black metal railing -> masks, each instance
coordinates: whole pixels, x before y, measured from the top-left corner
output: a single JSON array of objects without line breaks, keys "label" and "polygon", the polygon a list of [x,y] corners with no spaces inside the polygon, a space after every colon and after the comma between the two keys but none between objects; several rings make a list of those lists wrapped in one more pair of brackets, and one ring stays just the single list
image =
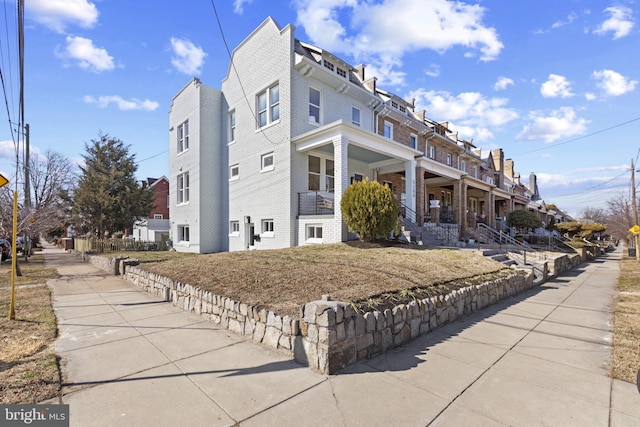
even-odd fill
[{"label": "black metal railing", "polygon": [[298,193],[298,215],[333,215],[335,211],[334,191],[312,191],[310,192],[304,192]]}]

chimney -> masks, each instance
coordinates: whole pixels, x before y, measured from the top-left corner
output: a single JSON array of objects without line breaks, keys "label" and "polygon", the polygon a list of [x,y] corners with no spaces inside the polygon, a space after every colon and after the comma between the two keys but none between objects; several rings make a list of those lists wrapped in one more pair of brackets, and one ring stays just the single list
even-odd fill
[{"label": "chimney", "polygon": [[515,176],[514,165],[514,163],[512,159],[506,159],[504,162],[504,175],[513,180]]},{"label": "chimney", "polygon": [[540,197],[537,185],[537,178],[534,172],[531,172],[529,176],[529,189],[532,193],[531,201],[535,201],[540,200]]}]

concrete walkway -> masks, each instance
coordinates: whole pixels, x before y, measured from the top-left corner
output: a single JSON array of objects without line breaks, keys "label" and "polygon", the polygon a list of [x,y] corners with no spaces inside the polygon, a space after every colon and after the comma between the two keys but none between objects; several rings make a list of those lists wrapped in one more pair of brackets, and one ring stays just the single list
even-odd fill
[{"label": "concrete walkway", "polygon": [[71,426],[327,426],[537,426],[640,426],[640,391],[635,385],[610,379],[612,327],[612,305],[622,249],[526,293],[486,309],[425,336],[400,349],[353,366],[334,376],[320,375],[295,363],[283,354],[220,329],[196,315],[186,313],[56,248],[45,248],[47,264],[58,268],[62,278],[50,281],[60,334],[55,347],[63,362],[63,403],[69,404]]}]

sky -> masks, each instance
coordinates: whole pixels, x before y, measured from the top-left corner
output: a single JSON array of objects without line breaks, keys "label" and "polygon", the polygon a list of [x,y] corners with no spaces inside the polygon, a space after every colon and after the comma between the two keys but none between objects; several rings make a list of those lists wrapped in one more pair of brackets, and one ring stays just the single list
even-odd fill
[{"label": "sky", "polygon": [[[367,76],[378,76],[378,86],[407,99],[415,98],[418,110],[425,109],[430,120],[450,123],[450,128],[482,150],[502,149],[526,182],[534,171],[542,198],[576,217],[584,208],[605,208],[612,197],[631,195],[631,161],[637,163],[640,152],[640,5],[633,0],[547,0],[525,1],[495,0],[458,1],[442,0],[134,0],[26,0],[24,40],[24,123],[30,124],[30,150],[32,157],[52,149],[81,164],[86,144],[104,134],[123,140],[138,163],[137,178],[168,176],[168,114],[172,97],[195,76],[207,85],[219,89],[229,66],[229,53],[270,15],[281,26],[294,25],[296,38],[327,50],[354,66],[365,63]],[[19,123],[19,79],[15,0],[2,0],[5,31],[0,31],[0,50],[5,104],[0,115],[0,173],[11,180],[15,175],[17,154],[14,139],[20,133],[10,122]]]}]

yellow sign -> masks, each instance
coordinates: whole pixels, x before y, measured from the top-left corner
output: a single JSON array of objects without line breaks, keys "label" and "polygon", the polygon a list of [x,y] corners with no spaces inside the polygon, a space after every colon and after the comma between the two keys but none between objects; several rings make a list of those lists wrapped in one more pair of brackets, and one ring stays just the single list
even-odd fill
[{"label": "yellow sign", "polygon": [[0,173],[0,187],[2,187],[8,183],[10,181],[2,175]]},{"label": "yellow sign", "polygon": [[629,229],[630,232],[636,235],[640,234],[640,226],[636,225],[635,225]]}]

